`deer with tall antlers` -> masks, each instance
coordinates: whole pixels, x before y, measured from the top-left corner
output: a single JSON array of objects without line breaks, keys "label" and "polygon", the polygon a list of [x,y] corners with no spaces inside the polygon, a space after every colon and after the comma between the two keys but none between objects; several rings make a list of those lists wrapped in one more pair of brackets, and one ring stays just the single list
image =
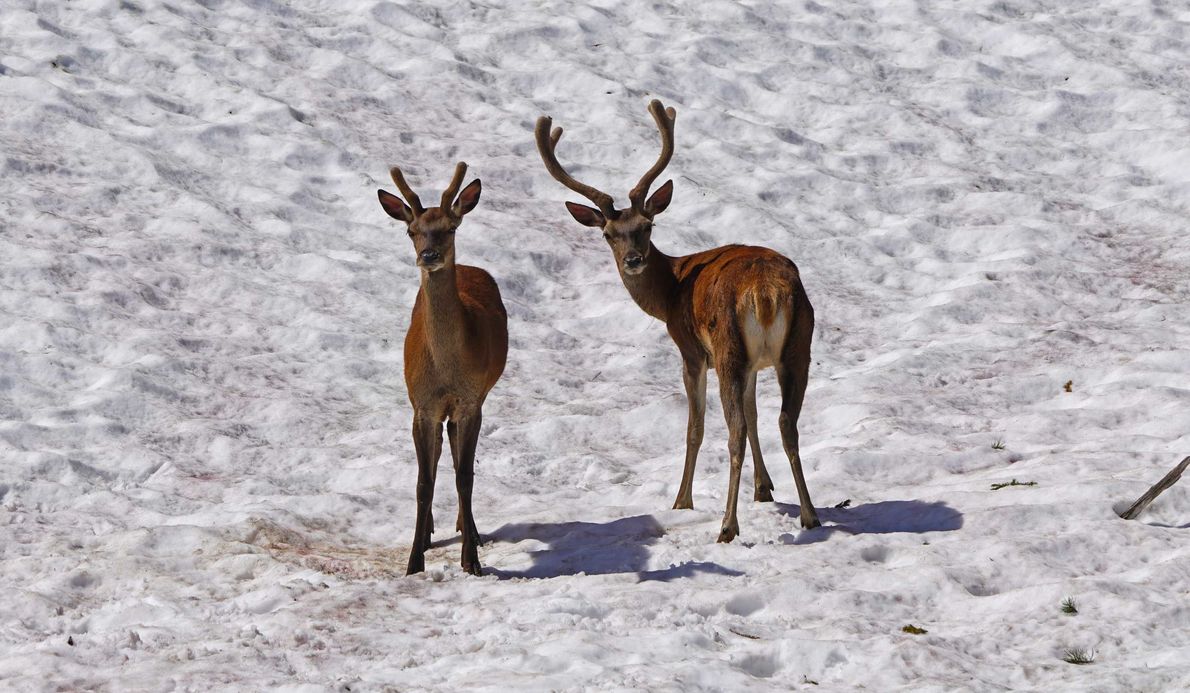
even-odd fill
[{"label": "deer with tall antlers", "polygon": [[496,282],[484,269],[455,263],[454,235],[464,216],[478,205],[482,182],[475,180],[458,192],[468,166],[460,161],[438,207],[425,209],[396,166],[390,170],[392,178],[408,204],[384,190],[378,190],[379,203],[389,215],[405,223],[414,246],[421,279],[404,345],[404,371],[409,397],[414,410],[413,436],[418,466],[416,525],[406,574],[422,573],[433,524],[431,508],[438,461],[442,450],[442,424],[446,424],[454,465],[459,505],[457,528],[462,534],[461,568],[478,576],[481,570],[477,552],[480,539],[471,509],[475,453],[481,425],[483,403],[505,368],[508,347],[507,316]]},{"label": "deer with tall antlers", "polygon": [[629,193],[630,207],[617,210],[611,196],[572,177],[560,164],[554,151],[562,133],[546,115],[538,119],[535,131],[536,145],[549,173],[564,186],[594,202],[596,209],[567,201],[566,207],[578,223],[601,229],[611,249],[622,280],[633,300],[648,314],[664,322],[681,355],[689,409],[684,472],[673,508],[692,508],[693,474],[703,435],[708,368],[716,369],[729,436],[730,474],[726,509],[718,541],[730,542],[738,535],[737,500],[746,443],[751,447],[755,468],[754,499],[771,502],[772,483],[763,462],[757,431],[755,388],[757,370],[772,366],[776,371],[783,399],[778,424],[799,494],[801,526],[812,529],[820,524],[811,501],[801,465],[797,425],[807,384],[814,316],[794,262],[768,248],[730,245],[676,258],[663,254],[651,241],[654,217],[669,206],[674,188],[670,179],[648,197],[649,188],[667,166],[673,154],[675,110],[654,99],[648,108],[661,134],[661,155]]}]

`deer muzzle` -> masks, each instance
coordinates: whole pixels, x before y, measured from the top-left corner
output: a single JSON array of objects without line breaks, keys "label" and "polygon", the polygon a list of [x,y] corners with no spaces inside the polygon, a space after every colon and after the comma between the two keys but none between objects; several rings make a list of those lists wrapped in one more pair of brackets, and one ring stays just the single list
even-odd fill
[{"label": "deer muzzle", "polygon": [[441,268],[444,264],[442,256],[440,252],[436,250],[428,249],[419,253],[417,261],[418,266],[429,271],[433,271]]}]

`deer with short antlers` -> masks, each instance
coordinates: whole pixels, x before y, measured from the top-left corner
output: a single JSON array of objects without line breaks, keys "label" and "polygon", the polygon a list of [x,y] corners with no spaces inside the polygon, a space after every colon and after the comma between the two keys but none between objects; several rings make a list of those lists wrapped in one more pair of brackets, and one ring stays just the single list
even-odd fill
[{"label": "deer with short antlers", "polygon": [[408,204],[384,190],[378,190],[379,203],[389,215],[405,223],[414,246],[421,279],[404,345],[404,371],[409,397],[414,410],[413,436],[418,466],[416,525],[406,574],[422,573],[433,524],[431,508],[438,461],[442,450],[442,424],[446,424],[454,464],[459,505],[457,528],[462,534],[461,568],[478,576],[481,570],[477,552],[480,539],[471,510],[475,452],[481,426],[483,403],[505,368],[508,347],[507,316],[496,282],[484,269],[455,263],[454,235],[464,216],[476,207],[482,186],[478,178],[458,192],[468,166],[460,161],[438,207],[425,209],[396,166],[390,170],[392,178]]},{"label": "deer with short antlers", "polygon": [[729,542],[738,536],[737,501],[746,443],[751,447],[755,468],[755,500],[772,501],[772,483],[763,462],[757,431],[755,388],[757,370],[773,366],[783,395],[779,426],[798,492],[802,527],[813,528],[820,524],[811,501],[801,465],[797,424],[807,384],[814,316],[794,262],[768,248],[730,245],[676,258],[663,254],[651,241],[654,217],[667,209],[672,197],[672,180],[668,180],[646,199],[651,185],[667,166],[673,154],[675,111],[653,99],[648,108],[661,134],[661,155],[629,193],[630,208],[616,209],[610,195],[574,179],[559,163],[554,150],[563,132],[546,115],[538,118],[535,131],[536,144],[549,173],[563,185],[594,203],[597,209],[570,202],[565,205],[579,224],[600,228],[611,249],[622,280],[633,300],[648,314],[664,322],[681,355],[689,409],[685,465],[674,508],[692,508],[693,474],[703,435],[708,367],[716,370],[729,434],[730,474],[726,509],[718,541]]}]

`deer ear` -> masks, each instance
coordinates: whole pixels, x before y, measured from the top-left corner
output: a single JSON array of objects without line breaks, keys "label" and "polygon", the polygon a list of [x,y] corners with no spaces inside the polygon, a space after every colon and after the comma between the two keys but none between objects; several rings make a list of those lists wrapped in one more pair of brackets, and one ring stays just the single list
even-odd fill
[{"label": "deer ear", "polygon": [[568,201],[565,203],[568,210],[577,222],[586,226],[602,228],[605,223],[605,218],[602,213],[595,209]]},{"label": "deer ear", "polygon": [[645,204],[645,211],[647,215],[651,217],[664,211],[671,202],[673,189],[672,179],[667,181],[652,194]]},{"label": "deer ear", "polygon": [[453,205],[453,209],[454,215],[460,217],[468,213],[474,209],[479,202],[481,191],[481,183],[478,178],[464,188]]},{"label": "deer ear", "polygon": [[379,201],[382,207],[390,216],[406,223],[411,223],[413,220],[412,210],[403,202],[397,197],[383,190],[378,190]]}]

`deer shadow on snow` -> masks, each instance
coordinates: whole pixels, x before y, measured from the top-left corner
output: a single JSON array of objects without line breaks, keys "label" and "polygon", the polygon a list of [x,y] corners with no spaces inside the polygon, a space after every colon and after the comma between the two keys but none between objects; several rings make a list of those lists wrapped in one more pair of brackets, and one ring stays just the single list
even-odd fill
[{"label": "deer shadow on snow", "polygon": [[[706,561],[691,561],[661,569],[649,570],[650,548],[665,534],[665,528],[651,515],[639,515],[602,523],[580,522],[506,524],[485,536],[485,540],[513,544],[530,540],[544,544],[544,548],[529,551],[533,564],[527,568],[511,570],[485,566],[485,572],[503,579],[635,573],[640,581],[669,581],[704,574],[742,576],[744,572]],[[889,500],[842,508],[818,508],[818,516],[824,523],[822,527],[781,536],[784,544],[802,545],[823,542],[836,533],[851,534],[924,533],[958,530],[963,526],[963,513],[943,503],[912,500]],[[774,503],[777,511],[796,520],[801,513],[798,504]]]},{"label": "deer shadow on snow", "polygon": [[656,543],[665,533],[664,527],[651,515],[638,515],[603,523],[581,522],[507,524],[486,535],[485,539],[513,544],[529,540],[545,543],[547,548],[530,551],[533,563],[530,567],[518,570],[508,570],[485,566],[485,571],[502,579],[519,578],[546,578],[581,574],[598,575],[635,573],[640,581],[668,581],[681,578],[688,578],[700,573],[740,576],[743,572],[727,568],[715,563],[693,561],[656,570],[648,570],[650,555],[648,547]]},{"label": "deer shadow on snow", "polygon": [[[823,542],[835,533],[862,534],[917,533],[955,531],[963,526],[963,513],[942,502],[930,502],[915,500],[887,500],[841,508],[835,507],[817,508],[818,516],[823,523],[821,527],[782,536],[781,541],[786,544],[801,545]],[[800,513],[800,506],[796,504],[775,503],[778,512],[796,519]]]}]

